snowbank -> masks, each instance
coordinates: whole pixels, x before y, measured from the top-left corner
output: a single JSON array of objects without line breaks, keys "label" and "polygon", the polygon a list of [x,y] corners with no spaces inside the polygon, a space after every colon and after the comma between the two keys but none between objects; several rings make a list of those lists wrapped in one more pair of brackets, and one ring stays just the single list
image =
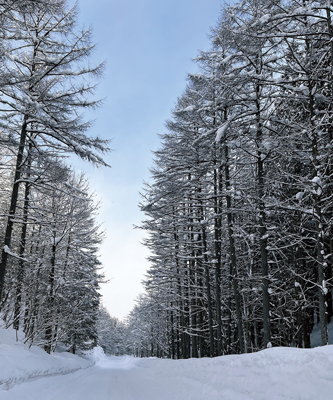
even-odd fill
[{"label": "snowbank", "polygon": [[0,383],[4,388],[8,388],[16,383],[43,376],[47,376],[59,374],[65,374],[94,365],[95,361],[94,354],[88,355],[84,357],[71,354],[66,352],[49,355],[44,350],[37,346],[33,346],[29,349],[28,345],[24,344],[24,335],[18,331],[18,341],[16,341],[16,331],[12,329],[0,329]]},{"label": "snowbank", "polygon": [[[312,349],[282,348],[283,347],[267,349],[256,353],[218,357],[210,359],[170,360],[146,359],[141,361],[137,366],[145,368],[146,374],[151,376],[152,380],[160,388],[164,386],[165,391],[169,390],[169,398],[176,399],[207,400],[285,400],[290,399],[313,400],[333,400],[333,345]],[[168,394],[164,397],[155,397],[159,399],[168,399]],[[177,389],[172,394],[169,386]],[[137,399],[142,399],[138,395]]]}]

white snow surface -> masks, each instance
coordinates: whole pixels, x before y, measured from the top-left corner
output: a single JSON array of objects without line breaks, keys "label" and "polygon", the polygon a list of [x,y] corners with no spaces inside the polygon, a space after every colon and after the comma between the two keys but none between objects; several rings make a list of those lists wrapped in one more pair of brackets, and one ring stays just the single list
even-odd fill
[{"label": "white snow surface", "polygon": [[226,121],[217,131],[215,141],[217,143],[219,143],[224,136],[227,129],[229,125],[230,121]]},{"label": "white snow surface", "polygon": [[[29,349],[28,345],[24,343],[24,335],[19,331],[16,341],[16,331],[10,328],[8,329],[0,329],[0,384],[2,389],[7,389],[18,383],[41,377],[53,375],[70,373],[81,369],[90,367],[96,363],[96,357],[94,353],[83,357],[73,355],[67,352],[48,354],[41,348],[37,346],[33,346]],[[0,399],[2,399],[2,394],[0,394]]]},{"label": "white snow surface", "polygon": [[[311,400],[331,400],[333,396],[333,346],[320,347],[313,349],[271,348],[257,353],[210,358],[183,360],[171,360],[152,358],[141,359],[128,356],[118,357],[106,357],[100,348],[95,349],[87,359],[69,354],[56,354],[50,357],[40,349],[33,348],[29,350],[19,342],[13,342],[11,332],[6,344],[1,340],[0,357],[0,377],[9,376],[15,377],[22,376],[29,379],[12,380],[10,385],[3,384],[0,390],[0,400],[185,400]],[[68,369],[85,368],[64,375],[65,366]],[[26,371],[38,371],[40,375],[30,376]],[[6,339],[6,335],[1,331],[1,338]],[[88,367],[94,361],[95,365]]]}]

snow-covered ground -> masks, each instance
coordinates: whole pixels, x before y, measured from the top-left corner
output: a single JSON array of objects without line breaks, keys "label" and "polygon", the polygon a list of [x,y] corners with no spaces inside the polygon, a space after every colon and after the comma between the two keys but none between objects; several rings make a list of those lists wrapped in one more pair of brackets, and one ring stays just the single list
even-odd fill
[{"label": "snow-covered ground", "polygon": [[0,388],[0,400],[290,400],[333,400],[333,346],[320,347],[313,349],[273,348],[252,354],[219,357],[211,359],[163,360],[154,358],[142,359],[130,357],[105,357],[98,349],[89,356],[84,358],[63,353],[50,356],[38,348],[29,349],[20,342],[15,342],[13,332],[10,330],[6,332],[0,331],[1,342],[0,349],[0,381],[4,382]]},{"label": "snow-covered ground", "polygon": [[[45,377],[7,386],[5,384],[0,391],[0,399],[9,400],[246,400],[281,400],[291,399],[312,400],[316,399],[329,400],[333,399],[333,346],[308,350],[287,348],[272,348],[253,354],[220,357],[211,359],[172,360],[148,359],[141,359],[129,357],[116,357],[102,358],[92,367],[79,370],[70,374]],[[36,368],[42,366],[41,355],[34,352]],[[65,356],[64,364],[69,360]]]},{"label": "snow-covered ground", "polygon": [[92,366],[95,362],[93,354],[85,357],[81,357],[75,356],[66,352],[49,355],[41,347],[33,346],[29,349],[28,345],[24,344],[24,335],[18,331],[18,336],[16,341],[16,331],[12,329],[0,329],[0,387],[3,389],[11,388],[15,384],[43,376],[48,376],[58,374],[64,374],[74,372],[74,371]]}]

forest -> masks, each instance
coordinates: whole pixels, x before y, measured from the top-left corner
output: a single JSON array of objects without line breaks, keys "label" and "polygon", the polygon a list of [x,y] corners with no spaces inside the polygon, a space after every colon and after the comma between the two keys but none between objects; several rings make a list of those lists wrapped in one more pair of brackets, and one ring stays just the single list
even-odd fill
[{"label": "forest", "polygon": [[85,118],[85,111],[97,108],[100,102],[94,98],[94,92],[104,65],[90,66],[89,58],[95,46],[92,42],[90,30],[81,30],[77,25],[77,7],[70,8],[64,0],[13,0],[0,2],[0,184],[0,230],[1,252],[0,277],[0,301],[1,317],[6,327],[24,331],[26,343],[40,345],[49,353],[53,352],[58,343],[64,343],[73,353],[98,345],[97,322],[100,302],[99,285],[104,279],[98,255],[98,248],[104,236],[95,219],[98,208],[84,175],[75,173],[67,160],[72,154],[98,166],[107,166],[101,155],[108,151],[108,141],[89,136],[90,121]]},{"label": "forest", "polygon": [[176,358],[205,357],[251,352],[274,346],[311,347],[310,335],[314,326],[320,324],[322,345],[328,344],[328,324],[332,318],[333,188],[333,52],[332,1],[250,0],[223,7],[219,20],[210,32],[211,50],[199,52],[195,60],[198,68],[197,73],[189,74],[186,89],[178,99],[166,124],[166,133],[161,135],[161,147],[155,152],[151,180],[143,187],[141,208],[146,217],[140,227],[148,234],[145,244],[150,249],[149,266],[144,282],[145,291],[127,318],[127,347],[135,355]]},{"label": "forest", "polygon": [[68,160],[73,154],[99,167],[108,167],[102,155],[109,151],[109,141],[88,135],[91,123],[85,116],[101,104],[93,95],[105,64],[92,66],[89,59],[94,49],[90,30],[81,30],[77,25],[77,8],[69,8],[65,0],[7,0],[0,3],[0,232],[1,252],[0,275],[0,311],[5,327],[24,331],[27,343],[40,345],[50,354],[60,342],[73,353],[100,345],[109,354],[131,354],[139,357],[196,358],[253,352],[274,346],[311,348],[311,333],[315,325],[320,324],[322,345],[328,345],[328,326],[333,315],[332,291],[333,280],[333,4],[328,0],[249,0],[223,6],[219,19],[209,33],[211,50],[200,51],[195,60],[197,72],[188,75],[186,88],[175,104],[154,159],[150,180],[143,185],[141,207],[144,220],[139,227],[147,234],[144,244],[150,249],[149,266],[143,283],[145,290],[124,322],[111,317],[100,301],[99,285],[105,280],[97,252],[104,235],[96,221],[98,208],[85,177],[73,170]]}]

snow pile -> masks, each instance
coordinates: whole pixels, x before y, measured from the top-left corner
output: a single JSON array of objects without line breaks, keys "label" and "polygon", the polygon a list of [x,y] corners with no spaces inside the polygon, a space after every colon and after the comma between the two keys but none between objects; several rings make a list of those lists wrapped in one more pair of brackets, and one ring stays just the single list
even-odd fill
[{"label": "snow pile", "polygon": [[33,346],[29,349],[28,345],[24,343],[24,335],[18,331],[18,336],[16,341],[16,331],[12,329],[0,329],[0,383],[5,389],[11,387],[16,383],[43,376],[48,376],[58,374],[64,374],[94,365],[94,358],[88,356],[84,357],[76,356],[66,352],[49,355],[41,347]]},{"label": "snow pile", "polygon": [[[170,360],[147,359],[141,361],[140,366],[146,369],[146,374],[151,375],[152,380],[160,389],[163,385],[166,392],[166,396],[155,396],[159,399],[163,399],[220,400],[280,400],[294,399],[311,400],[318,398],[322,400],[333,400],[333,345],[312,349],[282,348],[273,348],[264,350],[257,353],[213,358],[195,359],[174,361]],[[174,392],[173,388],[178,388]]]},{"label": "snow pile", "polygon": [[103,366],[108,360],[108,359],[104,353],[103,349],[99,346],[96,346],[96,347],[85,353],[93,359],[95,364],[99,366]]}]

